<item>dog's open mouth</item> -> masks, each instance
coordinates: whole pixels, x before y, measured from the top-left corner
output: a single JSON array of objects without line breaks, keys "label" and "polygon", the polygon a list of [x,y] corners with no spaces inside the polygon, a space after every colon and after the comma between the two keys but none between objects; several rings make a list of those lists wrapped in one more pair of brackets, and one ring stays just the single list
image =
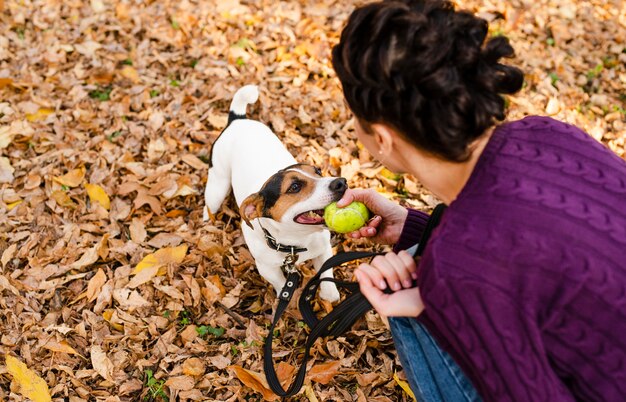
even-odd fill
[{"label": "dog's open mouth", "polygon": [[315,210],[309,211],[298,215],[293,219],[297,223],[309,225],[322,224],[324,223],[324,217],[323,219],[324,209]]}]

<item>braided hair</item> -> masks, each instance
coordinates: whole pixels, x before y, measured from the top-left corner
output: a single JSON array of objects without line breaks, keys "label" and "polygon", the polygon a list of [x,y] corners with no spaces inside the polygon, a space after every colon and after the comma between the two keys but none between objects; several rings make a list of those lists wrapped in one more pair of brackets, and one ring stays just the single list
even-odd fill
[{"label": "braided hair", "polygon": [[505,101],[502,95],[516,93],[523,85],[523,74],[520,69],[499,63],[501,57],[514,57],[514,51],[507,38],[500,36],[485,40],[488,33],[488,23],[469,12],[455,10],[452,2],[440,0],[393,0],[373,3],[356,9],[351,15],[332,54],[333,66],[343,87],[343,92],[349,107],[365,128],[374,123],[384,123],[394,128],[419,148],[451,161],[465,161],[469,156],[469,145],[497,121],[505,119]]}]

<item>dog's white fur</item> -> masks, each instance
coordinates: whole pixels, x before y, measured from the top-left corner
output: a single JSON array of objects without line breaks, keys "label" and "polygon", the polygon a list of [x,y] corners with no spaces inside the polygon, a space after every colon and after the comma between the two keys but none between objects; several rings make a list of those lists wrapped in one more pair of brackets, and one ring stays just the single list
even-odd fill
[{"label": "dog's white fur", "polygon": [[[267,180],[280,170],[298,163],[273,132],[263,123],[243,118],[239,118],[231,122],[213,145],[212,156],[212,166],[209,170],[205,194],[204,221],[208,220],[210,213],[215,214],[232,188],[238,207],[249,196],[259,191]],[[261,225],[273,235],[278,243],[307,248],[306,252],[300,253],[298,263],[312,259],[316,271],[332,254],[330,233],[324,226],[299,224],[293,220],[298,214],[311,210],[322,209],[336,198],[329,189],[329,185],[335,178],[315,177],[299,169],[299,172],[317,180],[315,190],[310,197],[293,206],[285,212],[280,222],[263,217],[251,221],[252,229],[242,221],[242,231],[249,249],[254,258],[260,275],[270,282],[278,295],[285,283],[285,277],[280,267],[287,254],[272,249],[267,244]],[[231,105],[231,111],[240,116],[245,116],[246,105],[259,99],[257,86],[248,85],[236,92]],[[324,281],[321,286],[320,297],[331,302],[339,300],[339,293],[334,283]],[[332,270],[324,272],[323,277],[332,277]]]}]

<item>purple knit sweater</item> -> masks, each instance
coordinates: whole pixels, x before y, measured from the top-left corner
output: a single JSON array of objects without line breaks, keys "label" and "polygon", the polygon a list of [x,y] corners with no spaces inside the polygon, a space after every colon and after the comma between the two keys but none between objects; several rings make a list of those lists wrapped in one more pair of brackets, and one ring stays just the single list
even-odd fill
[{"label": "purple knit sweater", "polygon": [[[465,371],[485,401],[584,401],[626,402],[626,163],[578,128],[545,117],[529,117],[497,128],[480,158],[466,186],[445,212],[440,224],[434,232],[420,262],[419,284],[426,308],[419,318]],[[411,209],[397,248],[406,248],[418,240],[428,217]]]}]

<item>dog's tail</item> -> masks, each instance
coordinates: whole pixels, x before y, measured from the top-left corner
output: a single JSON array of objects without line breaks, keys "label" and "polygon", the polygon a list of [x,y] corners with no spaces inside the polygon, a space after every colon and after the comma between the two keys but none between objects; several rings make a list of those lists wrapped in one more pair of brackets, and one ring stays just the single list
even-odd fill
[{"label": "dog's tail", "polygon": [[235,120],[240,119],[246,119],[246,109],[248,104],[255,103],[258,99],[259,94],[258,87],[254,85],[246,85],[238,90],[235,94],[231,103],[230,108],[228,120],[228,124]]}]

